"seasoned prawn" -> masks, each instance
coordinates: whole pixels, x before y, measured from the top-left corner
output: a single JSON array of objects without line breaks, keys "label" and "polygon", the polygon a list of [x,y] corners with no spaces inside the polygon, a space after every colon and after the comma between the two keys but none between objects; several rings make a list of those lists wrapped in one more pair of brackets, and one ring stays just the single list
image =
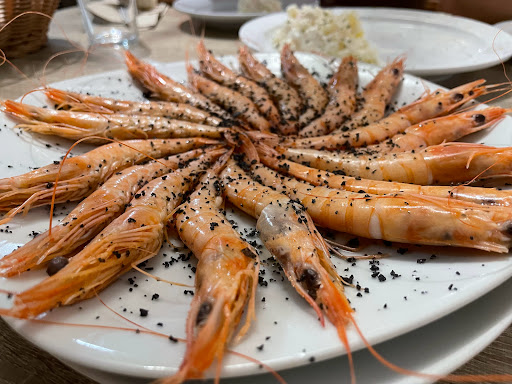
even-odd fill
[{"label": "seasoned prawn", "polygon": [[396,58],[394,61],[379,71],[375,77],[365,88],[362,94],[363,101],[362,106],[343,126],[338,128],[335,132],[341,132],[347,129],[353,129],[361,126],[365,126],[381,120],[385,114],[386,106],[389,104],[401,81],[403,76],[405,58]]},{"label": "seasoned prawn", "polygon": [[66,159],[62,165],[58,162],[37,169],[21,175],[0,179],[0,211],[8,211],[0,224],[4,224],[18,213],[25,213],[34,207],[50,204],[54,195],[56,203],[80,200],[93,192],[100,184],[104,182],[114,173],[150,158],[159,158],[169,155],[183,152],[209,144],[216,144],[216,141],[198,138],[192,139],[174,139],[136,140],[107,144],[81,155]]},{"label": "seasoned prawn", "polygon": [[202,41],[200,41],[197,46],[199,58],[199,69],[204,75],[215,81],[240,93],[251,100],[257,107],[259,111],[275,129],[279,127],[280,119],[279,113],[277,109],[266,90],[255,82],[237,74],[221,63],[207,50]]},{"label": "seasoned prawn", "polygon": [[115,113],[157,116],[165,117],[169,119],[174,119],[215,126],[222,125],[223,120],[205,111],[184,103],[151,101],[143,102],[113,99],[61,90],[53,88],[46,88],[44,91],[47,97],[52,101],[57,104],[56,107],[81,112],[95,112],[104,114]]},{"label": "seasoned prawn", "polygon": [[321,186],[353,192],[380,195],[400,193],[408,193],[449,198],[471,202],[476,204],[493,205],[512,207],[512,192],[505,190],[499,190],[494,188],[474,187],[461,185],[457,186],[424,186],[413,184],[373,180],[336,174],[310,167],[285,159],[270,147],[258,145],[258,153],[261,163],[277,171],[314,185]]},{"label": "seasoned prawn", "polygon": [[327,86],[327,90],[330,98],[324,113],[319,117],[300,130],[299,135],[303,137],[316,136],[324,135],[334,130],[352,115],[356,107],[356,92],[358,81],[358,72],[356,59],[351,56],[347,56],[341,61],[337,70],[331,78]]},{"label": "seasoned prawn", "polygon": [[283,195],[259,184],[250,179],[240,167],[231,160],[222,174],[228,199],[237,207],[257,219],[257,228],[266,247],[279,262],[289,281],[299,294],[314,308],[323,326],[324,322],[324,313],[332,324],[336,327],[339,337],[347,350],[352,368],[350,349],[346,336],[345,325],[352,317],[352,310],[348,301],[345,297],[341,278],[336,272],[330,260],[326,244],[319,234],[303,206]]},{"label": "seasoned prawn", "polygon": [[[487,92],[485,88],[480,86],[486,81],[478,80],[447,91],[437,91],[433,93],[428,93],[417,101],[403,107],[396,112],[378,122],[351,130],[343,128],[341,132],[323,136],[304,138],[288,138],[283,141],[283,145],[288,146],[302,148],[329,149],[358,147],[378,143],[404,131],[410,126],[435,117],[447,114],[471,100]],[[274,138],[265,138],[274,142],[279,141]]]},{"label": "seasoned prawn", "polygon": [[209,112],[228,121],[232,119],[228,113],[206,97],[194,91],[166,76],[158,72],[153,66],[138,59],[130,51],[125,51],[125,60],[129,71],[132,77],[140,83],[156,97],[162,100],[175,102],[189,104],[195,107]]},{"label": "seasoned prawn", "polygon": [[443,117],[431,119],[407,128],[403,133],[394,136],[384,142],[359,148],[348,156],[365,154],[370,155],[403,152],[414,150],[434,145],[455,141],[466,136],[490,127],[501,121],[510,110],[496,107],[475,111],[468,111]]},{"label": "seasoned prawn", "polygon": [[94,143],[102,142],[101,137],[120,140],[135,139],[198,137],[221,138],[227,128],[217,127],[157,116],[140,115],[108,114],[54,110],[36,107],[11,101],[4,101],[3,106],[3,111],[13,118],[24,122],[16,127],[29,131],[46,135],[53,135],[73,140],[91,137],[89,142]]},{"label": "seasoned prawn", "polygon": [[255,59],[250,53],[247,47],[241,46],[239,53],[239,61],[240,67],[244,75],[266,88],[268,92],[278,107],[282,120],[280,126],[280,132],[285,135],[290,134],[297,133],[298,129],[298,121],[300,113],[302,109],[302,103],[299,95],[295,89],[291,87],[282,79],[277,77],[264,65]]},{"label": "seasoned prawn", "polygon": [[187,65],[187,70],[189,83],[202,94],[212,100],[221,105],[227,110],[235,116],[250,125],[252,128],[266,132],[270,130],[270,124],[260,113],[256,105],[250,99],[231,89],[220,85],[196,73],[191,65]]},{"label": "seasoned prawn", "polygon": [[46,265],[48,261],[58,257],[71,257],[76,250],[88,242],[113,220],[124,212],[126,206],[133,198],[138,189],[154,179],[172,171],[185,162],[198,157],[205,150],[195,150],[142,165],[136,165],[118,172],[106,181],[100,187],[84,200],[57,225],[50,230],[40,234],[26,244],[0,259],[0,276],[14,276],[34,267]]},{"label": "seasoned prawn", "polygon": [[263,184],[284,192],[292,199],[297,199],[304,205],[316,224],[323,227],[363,237],[404,243],[475,248],[491,252],[507,252],[512,243],[512,209],[500,207],[483,206],[463,201],[424,195],[401,193],[389,195],[375,195],[354,193],[321,186],[314,186],[294,179],[281,176],[263,165],[254,165],[252,173]]},{"label": "seasoned prawn", "polygon": [[482,180],[492,178],[510,178],[512,174],[512,147],[499,148],[470,143],[455,142],[428,147],[420,151],[395,153],[378,157],[368,156],[361,156],[347,159],[332,152],[303,149],[286,149],[283,153],[288,159],[298,162],[306,162],[312,167],[325,170],[341,172],[351,176],[375,180],[384,180],[425,185],[450,185],[454,183],[463,183],[477,179]]},{"label": "seasoned prawn", "polygon": [[299,118],[299,125],[304,126],[322,114],[329,101],[328,94],[321,85],[297,59],[291,50],[289,45],[285,44],[282,49],[281,54],[281,67],[283,75],[288,83],[295,87],[306,104],[303,112]]},{"label": "seasoned prawn", "polygon": [[0,314],[21,318],[32,318],[53,308],[73,303],[90,298],[117,280],[119,276],[128,271],[135,265],[157,254],[163,242],[166,223],[170,214],[181,203],[181,198],[191,187],[196,175],[206,167],[213,157],[209,155],[205,155],[186,167],[175,171],[152,181],[139,190],[124,213],[113,221],[82,250],[70,259],[69,263],[53,275],[45,279],[33,287],[15,295],[12,308],[0,309]]},{"label": "seasoned prawn", "polygon": [[[244,240],[240,236],[221,212],[223,202],[221,182],[216,175],[221,164],[217,164],[204,177],[188,201],[180,206],[175,217],[175,225],[181,239],[199,260],[196,271],[195,292],[186,323],[187,339],[187,349],[178,373],[171,378],[162,380],[162,383],[179,383],[187,379],[201,378],[204,372],[212,363],[214,359],[220,364],[229,341],[235,337],[239,339],[246,333],[254,317],[255,291],[258,280],[259,262],[255,249]],[[236,330],[242,315],[247,310],[244,326],[237,332]]]}]

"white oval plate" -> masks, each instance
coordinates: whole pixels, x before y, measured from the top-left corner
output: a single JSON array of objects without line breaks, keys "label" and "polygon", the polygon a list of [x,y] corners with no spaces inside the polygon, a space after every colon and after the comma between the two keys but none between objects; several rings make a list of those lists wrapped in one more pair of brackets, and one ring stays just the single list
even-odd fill
[{"label": "white oval plate", "polygon": [[[377,49],[379,58],[382,64],[389,62],[401,54],[407,56],[406,69],[409,73],[423,76],[442,75],[472,71],[496,65],[512,56],[512,36],[503,31],[499,33],[499,28],[471,19],[435,12],[386,8],[329,8],[338,13],[353,10],[357,12],[368,40]],[[261,52],[276,52],[272,40],[273,32],[287,20],[286,12],[282,12],[261,17],[247,22],[239,31],[240,40],[252,49]]]},{"label": "white oval plate", "polygon": [[[512,276],[512,257],[469,250],[407,246],[408,251],[403,255],[399,245],[388,247],[376,245],[364,249],[365,253],[386,252],[392,257],[380,260],[380,272],[388,278],[383,283],[374,278],[368,261],[359,261],[354,265],[344,260],[333,260],[342,276],[355,275],[354,282],[370,290],[358,298],[356,289],[348,288],[346,293],[356,310],[355,318],[369,341],[374,344],[396,337],[442,317],[480,297]],[[234,350],[258,359],[276,369],[285,369],[307,364],[312,356],[318,361],[344,354],[335,329],[329,324],[322,328],[312,310],[270,265],[262,277],[269,285],[258,289],[256,301],[257,318],[248,335]],[[183,355],[184,345],[171,343],[168,339],[125,331],[116,331],[87,327],[54,326],[30,321],[6,319],[19,332],[32,342],[60,358],[68,361],[111,372],[140,377],[161,377],[176,372]],[[128,318],[148,328],[178,337],[185,337],[184,325],[191,297],[184,294],[184,288],[150,280],[137,272],[129,272],[102,293],[101,297],[112,308]],[[10,129],[14,124],[3,116],[0,120],[1,177],[12,176],[60,159],[71,143],[63,141],[37,137]],[[116,97],[142,100],[142,92],[136,88],[124,70],[74,79],[55,84],[59,88]],[[109,311],[97,300],[93,299],[70,307],[60,308],[41,317],[46,320],[83,324],[97,324],[128,327],[132,326]],[[3,256],[17,246],[28,241],[32,231],[41,231],[48,227],[48,209],[41,208],[11,222],[1,235],[0,252]],[[173,262],[172,267],[164,267],[173,258],[178,259],[181,252],[175,253],[170,246],[164,246],[160,254],[149,262],[153,274],[172,281],[193,284],[193,259]],[[424,92],[424,85],[434,89],[436,85],[406,74],[393,104],[398,106],[413,101]],[[512,145],[512,119],[507,117],[493,130],[472,138],[493,145]],[[227,353],[222,373],[224,377],[262,373],[259,365]],[[32,271],[17,278],[0,280],[0,289],[19,291],[39,281],[45,274],[41,271]],[[297,55],[305,66],[325,77],[331,70],[328,62],[315,55]],[[158,68],[178,80],[186,80],[185,64],[181,63],[161,64]],[[254,227],[254,220],[228,207],[228,216],[237,222],[243,234]],[[361,86],[367,84],[379,69],[361,64],[360,75]],[[279,56],[275,54],[258,55],[274,72],[279,73]],[[348,338],[353,351],[365,347],[354,330],[348,325]],[[45,102],[41,94],[33,93],[24,100],[28,103],[41,104]],[[59,219],[72,207],[71,203],[57,209]],[[226,57],[222,61],[236,68],[236,57]],[[9,304],[6,295],[0,295],[0,304],[3,308]],[[139,308],[150,310],[147,317],[139,317]],[[391,279],[392,270],[402,277]],[[158,300],[151,300],[154,293],[160,294]],[[262,250],[262,260],[269,256]]]}]

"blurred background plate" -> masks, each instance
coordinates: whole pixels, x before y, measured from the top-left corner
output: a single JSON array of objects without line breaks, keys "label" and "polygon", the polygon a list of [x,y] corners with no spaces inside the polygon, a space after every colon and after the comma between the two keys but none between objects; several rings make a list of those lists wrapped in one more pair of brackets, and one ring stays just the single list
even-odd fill
[{"label": "blurred background plate", "polygon": [[[211,26],[220,27],[238,27],[247,21],[268,14],[263,12],[257,13],[243,13],[238,11],[237,6],[238,0],[177,0],[173,3],[173,7],[178,11],[187,14],[193,18],[202,20]],[[318,3],[316,0],[299,0],[295,1],[287,0],[282,0],[283,10],[290,3],[301,5],[305,4],[314,5]]]},{"label": "blurred background plate", "polygon": [[[416,75],[429,76],[468,72],[493,66],[512,57],[512,36],[504,31],[498,34],[499,28],[479,21],[438,12],[385,8],[338,7],[329,9],[335,12],[357,11],[367,39],[377,50],[382,65],[401,55],[407,56],[406,71]],[[267,15],[250,21],[243,25],[239,32],[240,40],[252,49],[259,52],[275,52],[272,37],[276,29],[287,21],[286,12]]]}]

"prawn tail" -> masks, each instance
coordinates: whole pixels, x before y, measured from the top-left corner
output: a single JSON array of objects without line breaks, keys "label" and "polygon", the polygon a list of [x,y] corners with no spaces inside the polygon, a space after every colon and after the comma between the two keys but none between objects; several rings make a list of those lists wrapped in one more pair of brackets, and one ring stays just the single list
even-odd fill
[{"label": "prawn tail", "polygon": [[258,131],[249,131],[251,132],[247,132],[248,136],[254,141],[258,143],[262,143],[268,146],[273,147],[277,147],[281,142],[281,138],[277,135],[271,133]]},{"label": "prawn tail", "polygon": [[167,79],[163,79],[161,74],[151,65],[144,62],[135,57],[130,51],[125,51],[125,62],[127,66],[129,72],[131,76],[139,82],[147,89],[155,95],[161,95],[161,88],[164,84]]},{"label": "prawn tail", "polygon": [[250,162],[259,162],[259,158],[258,151],[255,145],[245,133],[240,131],[227,131],[225,134],[225,138],[228,143],[235,148],[239,147],[240,149],[246,156]]},{"label": "prawn tail", "polygon": [[46,88],[44,92],[47,98],[51,101],[56,104],[55,107],[57,109],[62,109],[72,111],[82,111],[94,113],[101,113],[110,114],[114,112],[114,111],[102,105],[92,103],[87,101],[83,99],[81,95],[53,88]]},{"label": "prawn tail", "polygon": [[222,83],[224,79],[223,78],[223,69],[221,64],[217,62],[215,58],[210,53],[206,48],[203,41],[201,39],[197,46],[197,51],[199,58],[201,71],[210,78],[217,82]]}]

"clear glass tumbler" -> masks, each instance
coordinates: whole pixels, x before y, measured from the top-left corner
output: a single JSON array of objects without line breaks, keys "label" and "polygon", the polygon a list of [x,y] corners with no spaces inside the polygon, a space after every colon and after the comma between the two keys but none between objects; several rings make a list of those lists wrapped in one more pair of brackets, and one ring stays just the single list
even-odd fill
[{"label": "clear glass tumbler", "polygon": [[137,5],[136,0],[78,0],[78,4],[82,14],[83,23],[91,45],[118,45],[127,48],[132,44],[136,42],[138,38],[138,33],[136,20],[137,16]]}]

